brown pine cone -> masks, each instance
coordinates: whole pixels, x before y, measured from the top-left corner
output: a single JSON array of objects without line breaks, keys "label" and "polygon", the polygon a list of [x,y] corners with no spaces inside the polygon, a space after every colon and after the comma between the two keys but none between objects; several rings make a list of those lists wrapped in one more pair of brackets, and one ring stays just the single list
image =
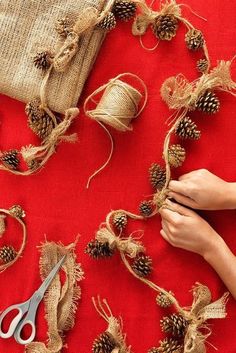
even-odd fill
[{"label": "brown pine cone", "polygon": [[184,117],[179,123],[177,127],[176,126],[175,134],[179,136],[180,138],[185,139],[192,139],[196,140],[200,138],[201,134],[199,130],[197,130],[197,125],[188,117]]},{"label": "brown pine cone", "polygon": [[178,337],[184,337],[188,324],[187,320],[182,316],[178,314],[172,314],[172,315],[165,317],[160,321],[161,327],[163,332],[167,333],[171,333],[173,336]]},{"label": "brown pine cone", "polygon": [[171,145],[169,148],[168,153],[168,157],[169,163],[171,167],[175,167],[176,168],[182,165],[185,160],[186,154],[185,149],[178,144],[176,145]]},{"label": "brown pine cone", "polygon": [[21,206],[19,205],[12,205],[14,206],[10,207],[9,211],[12,216],[16,218],[20,218],[21,219],[25,217],[25,212]]},{"label": "brown pine cone", "polygon": [[155,191],[156,190],[162,190],[165,185],[166,179],[166,172],[164,168],[163,168],[159,165],[155,163],[151,165],[151,166],[149,169],[149,179],[151,184]]},{"label": "brown pine cone", "polygon": [[100,242],[96,239],[88,243],[86,248],[85,251],[89,256],[95,259],[110,257],[113,255],[114,251],[114,250],[109,247],[109,242],[103,243]]},{"label": "brown pine cone", "polygon": [[9,151],[3,152],[1,157],[0,158],[0,159],[5,167],[10,169],[13,170],[17,170],[20,162],[18,158],[18,151],[16,150],[11,150]]},{"label": "brown pine cone", "polygon": [[185,37],[185,41],[188,48],[189,49],[195,51],[199,49],[203,48],[204,43],[204,39],[203,35],[201,31],[196,29],[190,29],[187,33]]},{"label": "brown pine cone", "polygon": [[48,69],[51,65],[53,60],[53,58],[52,54],[48,51],[44,51],[36,54],[33,60],[34,62],[35,67],[44,71]]},{"label": "brown pine cone", "polygon": [[[161,294],[157,295],[156,300],[157,303],[160,307],[165,308],[170,307],[173,303],[170,298],[165,295],[164,293],[159,293]],[[172,294],[171,291],[170,294]]]},{"label": "brown pine cone", "polygon": [[4,263],[8,263],[14,260],[17,255],[17,253],[15,249],[13,248],[15,247],[9,246],[2,246],[4,247],[0,248],[0,258]]},{"label": "brown pine cone", "polygon": [[149,217],[152,213],[154,209],[154,206],[152,201],[151,200],[149,201],[145,200],[141,202],[139,206],[139,210],[140,214],[144,217]]},{"label": "brown pine cone", "polygon": [[127,224],[127,215],[123,212],[118,212],[116,213],[115,213],[113,217],[112,222],[115,227],[116,228],[121,231],[121,230],[125,229],[125,228]]},{"label": "brown pine cone", "polygon": [[95,340],[93,344],[92,351],[94,353],[111,353],[116,346],[116,343],[113,337],[110,333],[106,331],[98,336]]},{"label": "brown pine cone", "polygon": [[116,26],[116,20],[114,14],[111,12],[109,12],[103,19],[100,23],[99,21],[98,27],[103,29],[109,31],[115,28]]},{"label": "brown pine cone", "polygon": [[207,72],[207,71],[209,67],[209,61],[206,59],[201,59],[197,61],[197,70],[201,73],[203,73]]},{"label": "brown pine cone", "polygon": [[73,22],[70,18],[66,16],[67,17],[61,18],[63,19],[58,19],[56,25],[55,24],[55,29],[60,36],[65,38],[69,35],[68,34],[72,32],[74,23]]},{"label": "brown pine cone", "polygon": [[208,114],[214,114],[218,112],[220,108],[220,103],[219,99],[213,91],[207,90],[198,100],[196,104],[196,109]]},{"label": "brown pine cone", "polygon": [[116,17],[124,21],[127,21],[134,17],[137,9],[137,4],[132,1],[126,0],[116,0],[112,11]]},{"label": "brown pine cone", "polygon": [[155,347],[148,351],[148,353],[183,353],[183,345],[181,344],[176,340],[172,338],[166,338],[162,341],[160,341],[160,345],[159,348],[157,348]]},{"label": "brown pine cone", "polygon": [[146,277],[151,273],[152,269],[152,259],[148,256],[144,255],[140,255],[136,258],[135,258],[133,263],[131,267],[136,274],[141,277]]},{"label": "brown pine cone", "polygon": [[158,15],[156,19],[152,26],[152,28],[153,32],[158,39],[170,41],[174,37],[175,37],[178,27],[178,20],[175,16],[171,14],[166,14],[168,15]]}]

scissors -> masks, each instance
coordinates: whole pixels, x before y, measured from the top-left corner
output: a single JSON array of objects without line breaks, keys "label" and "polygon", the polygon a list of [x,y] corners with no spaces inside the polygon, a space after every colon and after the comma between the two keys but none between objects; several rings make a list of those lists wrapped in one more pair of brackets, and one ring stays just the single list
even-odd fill
[{"label": "scissors", "polygon": [[[19,304],[13,305],[6,309],[0,316],[0,337],[5,339],[14,336],[17,343],[24,345],[30,343],[34,340],[36,333],[35,319],[37,310],[39,305],[43,298],[46,291],[50,285],[56,275],[65,261],[66,255],[64,255],[61,259],[55,266],[41,285],[34,293],[31,298],[27,301]],[[15,310],[19,311],[18,313],[11,322],[9,328],[7,332],[3,332],[2,325],[4,319],[10,312]],[[26,325],[30,325],[32,330],[30,337],[24,340],[21,336],[23,329]]]}]

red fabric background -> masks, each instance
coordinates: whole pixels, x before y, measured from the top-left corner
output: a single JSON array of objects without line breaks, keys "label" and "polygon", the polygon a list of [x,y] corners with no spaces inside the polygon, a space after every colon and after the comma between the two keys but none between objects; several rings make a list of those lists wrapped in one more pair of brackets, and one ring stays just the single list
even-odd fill
[{"label": "red fabric background", "polygon": [[[115,142],[115,152],[109,167],[93,181],[88,191],[85,187],[88,176],[105,160],[109,150],[108,138],[99,126],[81,113],[71,130],[78,132],[79,142],[75,144],[62,144],[43,170],[38,175],[22,177],[0,172],[1,194],[1,208],[7,208],[14,204],[22,204],[27,214],[28,242],[22,259],[0,276],[0,311],[12,304],[27,299],[40,283],[38,267],[39,254],[37,247],[45,238],[69,244],[79,232],[81,236],[77,249],[78,259],[82,263],[86,277],[82,284],[82,300],[78,309],[76,327],[67,335],[68,353],[85,353],[91,351],[92,343],[96,336],[106,329],[106,324],[96,313],[90,298],[98,294],[107,299],[115,315],[122,315],[124,322],[124,330],[127,334],[128,342],[136,353],[146,352],[162,338],[158,321],[166,313],[156,306],[154,292],[129,274],[122,264],[118,255],[109,260],[95,261],[84,254],[85,246],[110,210],[120,208],[136,211],[140,201],[152,192],[146,174],[151,163],[161,161],[163,139],[167,128],[165,122],[170,113],[160,97],[159,90],[164,79],[182,72],[191,80],[197,77],[195,62],[198,56],[188,52],[184,44],[184,28],[181,24],[176,38],[170,43],[160,43],[157,51],[149,52],[141,49],[138,38],[132,36],[129,24],[120,23],[116,29],[108,35],[83,94],[81,101],[96,88],[122,72],[136,73],[147,83],[149,96],[148,104],[141,117],[135,121],[133,132],[123,134],[112,131]],[[194,283],[198,281],[209,286],[215,299],[222,295],[225,289],[220,279],[201,257],[169,246],[160,236],[160,218],[156,218],[145,222],[135,222],[129,229],[145,229],[143,241],[154,260],[153,281],[166,288],[172,290],[183,305],[191,305],[192,296],[189,291]],[[176,177],[185,172],[204,167],[229,181],[235,181],[236,169],[235,137],[236,129],[234,106],[236,101],[232,95],[220,94],[222,104],[220,113],[214,116],[194,115],[203,135],[199,142],[185,143],[188,153],[186,163],[176,173]],[[209,21],[205,22],[190,13],[188,9],[184,9],[184,13],[193,24],[204,31],[214,65],[218,59],[231,59],[235,52],[235,21],[236,3],[231,1],[200,1],[188,0],[187,4]],[[22,145],[38,141],[26,126],[24,104],[0,95],[1,149],[18,148]],[[236,349],[235,331],[236,315],[236,302],[231,298],[227,307],[228,315],[225,320],[216,320],[210,323],[213,332],[208,341],[217,347],[221,353],[234,353]],[[224,238],[232,250],[236,252],[235,234],[236,220],[234,211],[201,213]],[[25,349],[11,340],[0,340],[0,353],[21,353]],[[2,245],[11,242],[17,246],[19,230],[11,223],[8,232],[0,241]],[[37,319],[38,340],[45,340],[46,326],[42,304]],[[149,35],[143,40],[150,45],[154,43],[153,35]],[[208,344],[208,352],[215,352],[212,347]]]}]

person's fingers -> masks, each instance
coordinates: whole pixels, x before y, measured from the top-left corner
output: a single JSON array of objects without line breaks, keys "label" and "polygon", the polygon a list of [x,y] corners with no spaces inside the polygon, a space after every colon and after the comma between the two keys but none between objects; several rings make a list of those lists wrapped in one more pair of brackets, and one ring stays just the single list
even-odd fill
[{"label": "person's fingers", "polygon": [[[174,212],[165,207],[163,207],[159,210],[160,216],[161,214],[162,219],[172,224],[175,224],[179,222],[182,216],[178,213],[177,212],[179,211]],[[172,207],[171,208],[172,210]]]},{"label": "person's fingers", "polygon": [[162,227],[162,228],[166,234],[169,234],[170,233],[169,226],[168,222],[164,220],[163,219],[161,223]]},{"label": "person's fingers", "polygon": [[168,242],[170,242],[169,239],[169,238],[166,232],[162,229],[160,232],[161,236]]},{"label": "person's fingers", "polygon": [[184,174],[177,179],[180,181],[190,179],[192,177],[196,174],[197,170],[192,170],[194,171],[189,172],[185,174]]},{"label": "person's fingers", "polygon": [[182,181],[171,180],[169,184],[169,187],[170,191],[176,192],[182,194],[186,196],[188,196],[187,192],[188,192],[187,190],[186,183],[185,183]]},{"label": "person's fingers", "polygon": [[[183,206],[176,203],[169,201],[171,200],[166,200],[166,205],[169,206],[169,212],[172,212],[173,214],[178,213],[181,215],[189,217],[195,215],[195,213],[187,208]],[[172,216],[170,215],[169,215],[170,217]]]},{"label": "person's fingers", "polygon": [[170,191],[168,194],[168,196],[172,198],[177,201],[177,202],[182,204],[188,207],[195,208],[197,208],[197,205],[195,201],[189,197],[183,195],[179,193]]}]

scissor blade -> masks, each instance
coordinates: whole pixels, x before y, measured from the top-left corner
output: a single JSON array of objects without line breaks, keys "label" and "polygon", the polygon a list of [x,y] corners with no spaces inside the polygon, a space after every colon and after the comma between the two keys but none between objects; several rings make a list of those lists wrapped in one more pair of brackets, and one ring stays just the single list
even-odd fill
[{"label": "scissor blade", "polygon": [[61,259],[55,266],[46,278],[42,284],[37,291],[37,295],[38,294],[43,297],[46,291],[63,264],[66,258],[66,255],[64,255]]}]

